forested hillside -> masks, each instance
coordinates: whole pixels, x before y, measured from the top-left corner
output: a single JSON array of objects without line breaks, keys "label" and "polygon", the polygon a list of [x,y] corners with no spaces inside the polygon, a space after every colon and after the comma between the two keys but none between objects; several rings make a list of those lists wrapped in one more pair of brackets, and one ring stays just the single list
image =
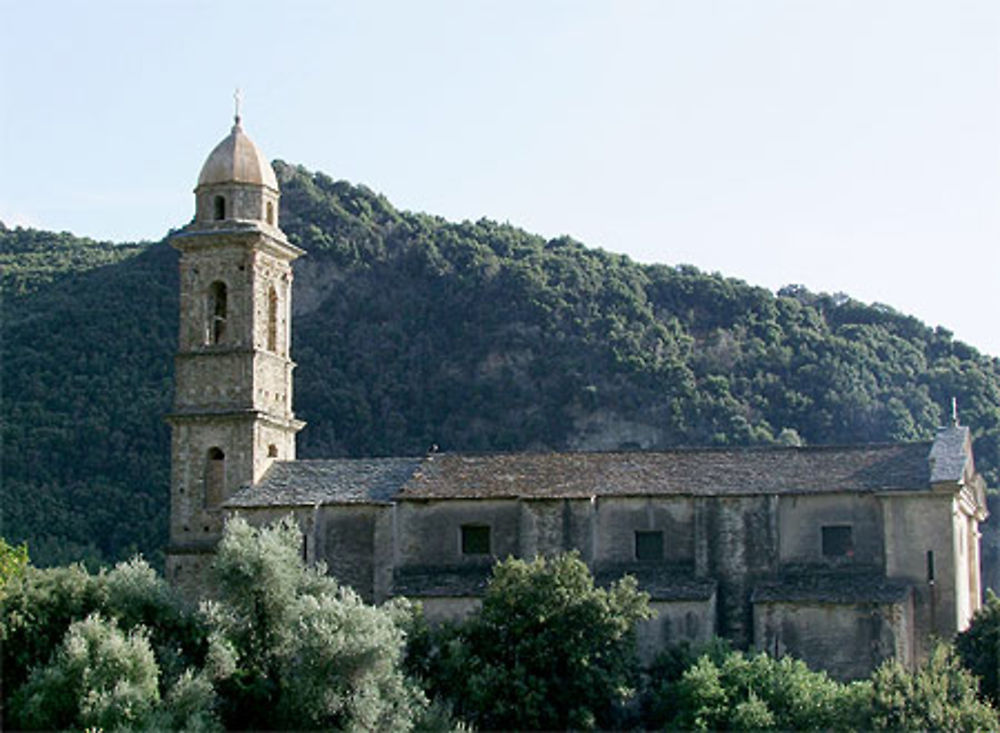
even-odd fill
[{"label": "forested hillside", "polygon": [[[778,294],[688,266],[645,266],[564,238],[548,240],[488,220],[456,224],[431,216],[398,211],[372,191],[277,162],[282,191],[282,229],[309,254],[296,263],[294,338],[297,414],[309,423],[298,439],[302,457],[423,453],[432,443],[444,450],[603,449],[780,442],[833,443],[926,439],[948,416],[952,396],[976,438],[977,464],[992,486],[1000,485],[1000,362],[891,309],[793,287]],[[19,229],[0,231],[5,293],[3,326],[4,534],[13,541],[28,540],[36,562],[61,562],[83,555],[109,562],[140,549],[157,562],[166,539],[169,434],[161,416],[168,410],[176,329],[176,254],[164,243],[126,250],[105,244],[108,265],[95,267],[66,257],[67,237]],[[49,269],[37,266],[50,240]]]}]

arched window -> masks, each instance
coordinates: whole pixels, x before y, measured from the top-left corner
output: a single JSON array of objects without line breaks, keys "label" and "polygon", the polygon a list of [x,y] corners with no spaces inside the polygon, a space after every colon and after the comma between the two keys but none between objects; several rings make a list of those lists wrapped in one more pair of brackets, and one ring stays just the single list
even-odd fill
[{"label": "arched window", "polygon": [[266,221],[268,225],[274,225],[274,208],[272,202],[268,201],[266,204]]},{"label": "arched window", "polygon": [[268,457],[274,458],[278,457],[278,447],[274,444],[270,444],[268,447]]},{"label": "arched window", "polygon": [[267,349],[272,352],[277,352],[277,335],[278,313],[278,296],[273,285],[269,287],[268,298],[267,323]]},{"label": "arched window", "polygon": [[214,220],[224,220],[226,217],[226,205],[225,198],[220,195],[215,196],[213,201],[214,213]]},{"label": "arched window", "polygon": [[209,509],[216,508],[224,500],[225,474],[225,454],[219,447],[211,447],[207,454],[204,479],[205,487],[204,496],[205,508]]},{"label": "arched window", "polygon": [[207,311],[209,320],[207,331],[209,343],[216,344],[221,342],[225,333],[227,314],[227,288],[225,282],[215,281],[210,285]]}]

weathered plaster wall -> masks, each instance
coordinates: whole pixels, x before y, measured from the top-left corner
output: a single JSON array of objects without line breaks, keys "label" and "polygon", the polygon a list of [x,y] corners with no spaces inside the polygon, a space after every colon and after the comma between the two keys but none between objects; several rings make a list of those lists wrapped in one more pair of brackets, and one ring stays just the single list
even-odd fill
[{"label": "weathered plaster wall", "polygon": [[530,557],[541,555],[551,555],[570,550],[578,551],[582,559],[589,562],[593,556],[593,534],[591,530],[594,503],[589,500],[554,499],[550,500],[530,500],[520,502],[519,545],[519,556]]},{"label": "weathered plaster wall", "polygon": [[417,600],[423,608],[424,616],[429,623],[436,624],[444,622],[461,620],[479,609],[482,605],[480,599],[464,597],[444,597],[422,598],[418,597],[410,600]]},{"label": "weathered plaster wall", "polygon": [[[881,504],[872,495],[847,495],[825,494],[821,495],[789,495],[781,497],[778,507],[778,519],[780,530],[779,554],[781,563],[831,566],[862,565],[882,567],[884,563],[883,550]],[[838,558],[824,557],[822,551],[822,527],[839,525],[852,527],[853,554],[848,557]]]},{"label": "weathered plaster wall", "polygon": [[815,669],[824,669],[837,679],[846,680],[865,677],[884,660],[894,657],[906,665],[913,660],[913,635],[911,603],[889,604],[862,603],[848,604],[794,602],[767,602],[754,604],[754,635],[756,648],[777,657],[788,655],[801,659]]},{"label": "weathered plaster wall", "polygon": [[636,531],[663,531],[663,552],[662,563],[694,565],[694,546],[693,503],[690,498],[626,497],[621,498],[601,498],[596,503],[597,510],[594,516],[594,543],[593,560],[596,565],[629,563],[636,561]]},{"label": "weathered plaster wall", "polygon": [[695,546],[696,571],[699,576],[715,578],[718,582],[717,613],[719,634],[728,638],[739,648],[746,648],[752,642],[753,626],[750,592],[756,580],[775,575],[778,570],[778,496],[736,496],[732,497],[700,497],[695,502],[694,522],[696,527]]},{"label": "weathered plaster wall", "polygon": [[637,643],[640,659],[644,665],[651,663],[659,652],[668,646],[687,641],[694,644],[708,643],[715,633],[716,619],[716,600],[714,595],[705,601],[651,601],[650,607],[654,615],[651,619],[640,622],[637,628]]},{"label": "weathered plaster wall", "polygon": [[518,502],[511,500],[449,500],[451,501],[401,502],[396,510],[396,559],[398,567],[412,566],[455,565],[491,563],[490,556],[463,555],[461,549],[461,528],[463,524],[490,526],[491,556],[500,558],[519,554],[519,532],[521,512]]},{"label": "weathered plaster wall", "polygon": [[315,530],[317,559],[326,561],[330,573],[342,583],[350,586],[369,602],[376,601],[376,572],[377,568],[376,537],[379,517],[385,510],[380,507],[369,505],[345,505],[333,507],[322,507],[319,511]]},{"label": "weathered plaster wall", "polygon": [[[923,493],[919,495],[894,494],[883,497],[883,513],[885,525],[885,553],[886,573],[888,577],[908,580],[914,583],[915,626],[919,629],[934,633],[943,638],[949,638],[957,631],[954,570],[956,562],[952,537],[954,502],[952,495]],[[916,638],[917,656],[923,656],[927,650],[927,642],[922,633]],[[928,552],[933,552],[934,584],[928,577]]]}]

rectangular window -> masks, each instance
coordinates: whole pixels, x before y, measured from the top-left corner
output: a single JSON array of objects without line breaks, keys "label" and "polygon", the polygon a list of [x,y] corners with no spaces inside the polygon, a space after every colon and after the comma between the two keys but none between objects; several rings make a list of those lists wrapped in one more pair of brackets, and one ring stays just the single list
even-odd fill
[{"label": "rectangular window", "polygon": [[663,531],[635,531],[635,556],[637,561],[644,562],[655,562],[662,561],[663,557]]},{"label": "rectangular window", "polygon": [[487,555],[491,554],[490,540],[490,527],[482,525],[463,525],[461,528],[461,549],[463,555]]},{"label": "rectangular window", "polygon": [[854,552],[852,529],[851,525],[840,525],[836,526],[822,526],[822,553],[824,557],[849,557],[853,556]]}]

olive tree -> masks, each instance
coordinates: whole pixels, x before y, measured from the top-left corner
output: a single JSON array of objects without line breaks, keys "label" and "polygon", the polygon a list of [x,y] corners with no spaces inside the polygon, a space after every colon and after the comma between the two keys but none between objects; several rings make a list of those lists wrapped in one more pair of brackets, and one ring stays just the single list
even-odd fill
[{"label": "olive tree", "polygon": [[308,567],[301,561],[300,532],[291,518],[257,529],[238,517],[228,523],[213,568],[215,600],[203,606],[215,649],[220,655],[231,654],[229,669],[221,673],[217,685],[224,702],[223,717],[226,727],[296,729],[321,728],[354,729],[408,729],[425,704],[421,691],[403,675],[401,661],[405,641],[402,620],[410,613],[407,604],[398,603],[379,608],[367,605],[352,591],[326,575],[323,567]]},{"label": "olive tree", "polygon": [[16,724],[27,728],[60,729],[78,726],[106,729],[131,728],[143,725],[159,703],[159,671],[148,637],[148,631],[141,627],[125,633],[113,622],[94,614],[71,625],[60,648],[48,663],[34,669],[28,681],[14,697],[12,713]]}]

